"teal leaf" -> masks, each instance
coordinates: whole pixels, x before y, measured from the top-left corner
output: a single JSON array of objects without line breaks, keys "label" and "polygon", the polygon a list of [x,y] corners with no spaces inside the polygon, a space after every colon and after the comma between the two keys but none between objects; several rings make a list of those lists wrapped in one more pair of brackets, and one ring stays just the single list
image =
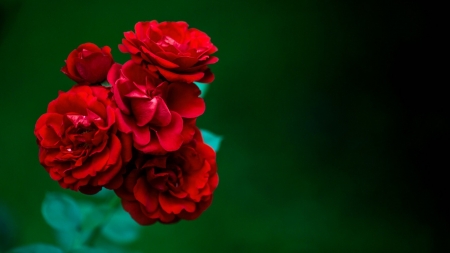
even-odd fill
[{"label": "teal leaf", "polygon": [[218,151],[223,138],[224,137],[211,133],[213,132],[207,131],[209,130],[200,129],[201,131],[204,142],[207,144],[217,152]]},{"label": "teal leaf", "polygon": [[201,93],[200,97],[204,98],[209,87],[209,84],[200,83],[198,82],[194,82],[199,88],[201,92]]},{"label": "teal leaf", "polygon": [[108,250],[100,248],[83,247],[69,251],[72,253],[111,253]]},{"label": "teal leaf", "polygon": [[56,230],[55,233],[56,242],[62,249],[67,250],[71,249],[73,246],[77,244],[81,234],[79,231],[73,230],[68,230],[64,231],[60,230]]},{"label": "teal leaf", "polygon": [[4,206],[1,202],[0,204],[0,252],[2,252],[14,243],[14,239],[16,238],[16,229],[15,225],[13,221],[13,218],[10,213],[6,206]]},{"label": "teal leaf", "polygon": [[105,81],[101,83],[102,86],[110,88],[108,87],[111,87],[111,83],[110,85],[108,81]]},{"label": "teal leaf", "polygon": [[64,194],[58,193],[47,193],[47,194],[42,205],[42,214],[45,220],[53,229],[66,231],[69,230],[78,230],[80,226],[82,218],[80,210],[75,201],[71,197]]},{"label": "teal leaf", "polygon": [[32,244],[34,245],[29,245],[16,248],[9,251],[8,253],[62,253],[64,252],[60,249],[52,245],[44,244]]},{"label": "teal leaf", "polygon": [[129,243],[134,241],[138,238],[140,230],[140,226],[133,220],[127,212],[122,209],[124,208],[118,208],[116,212],[112,214],[111,218],[106,224],[102,230],[102,233],[104,237],[113,242],[121,244]]},{"label": "teal leaf", "polygon": [[105,188],[101,188],[103,189],[101,190],[97,193],[91,196],[105,199],[108,198],[112,198],[114,196],[114,192],[115,191],[111,190]]},{"label": "teal leaf", "polygon": [[105,211],[104,205],[98,205],[88,201],[77,201],[77,205],[81,213],[82,219],[80,227],[82,229],[76,230],[56,230],[56,238],[58,245],[62,248],[66,250],[79,247],[90,235],[95,227],[99,226],[104,219]]},{"label": "teal leaf", "polygon": [[91,230],[97,226],[103,221],[105,213],[107,212],[106,207],[105,205],[97,204],[91,203],[93,202],[84,201],[80,201],[79,200],[78,205],[82,214],[82,219],[81,228],[86,231]]}]

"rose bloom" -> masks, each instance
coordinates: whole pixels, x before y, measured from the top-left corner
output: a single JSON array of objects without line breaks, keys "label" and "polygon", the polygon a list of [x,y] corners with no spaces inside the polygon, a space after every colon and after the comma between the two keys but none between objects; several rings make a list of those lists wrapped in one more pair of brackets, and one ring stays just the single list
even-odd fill
[{"label": "rose bloom", "polygon": [[193,140],[176,151],[159,156],[139,154],[136,159],[128,164],[128,169],[122,186],[114,191],[122,200],[123,207],[140,225],[149,225],[158,221],[162,223],[174,223],[181,219],[190,220],[196,219],[211,203],[214,191],[218,184],[216,157],[214,150],[203,142],[200,133],[197,129]]},{"label": "rose bloom", "polygon": [[106,80],[107,72],[108,74],[109,69],[114,62],[111,53],[110,47],[106,46],[100,49],[98,46],[92,43],[86,43],[81,45],[70,53],[66,61],[66,65],[60,70],[66,75],[73,80],[78,83],[86,82],[92,84],[100,83]]},{"label": "rose bloom", "polygon": [[[52,179],[58,181],[61,187],[70,189],[88,194],[93,194],[99,191],[103,186],[110,189],[118,188],[122,183],[122,175],[124,171],[122,167],[122,143],[116,135],[115,114],[111,102],[109,89],[102,86],[95,86],[77,85],[67,92],[60,92],[58,97],[49,103],[47,112],[41,116],[36,123],[34,133],[37,138],[37,143],[39,147],[39,161],[47,171]],[[132,156],[123,154],[125,160],[130,160]]]},{"label": "rose bloom", "polygon": [[195,119],[205,111],[205,104],[203,99],[199,97],[201,91],[194,83],[181,83],[177,82],[171,83],[160,81],[154,73],[130,60],[122,66],[116,63],[112,66],[108,76],[108,81],[112,86],[115,101],[117,105],[116,113],[118,129],[131,138],[135,148],[145,153],[160,154],[171,151],[177,150],[182,144],[191,140],[195,130]]},{"label": "rose bloom", "polygon": [[194,28],[188,29],[188,24],[184,22],[163,22],[159,23],[155,20],[148,22],[138,22],[135,26],[135,32],[130,31],[124,33],[125,38],[119,46],[119,50],[124,53],[130,53],[134,61],[139,64],[144,63],[150,70],[159,72],[167,81],[178,81],[190,83],[195,81],[203,83],[209,83],[214,80],[214,76],[207,65],[217,63],[218,58],[211,55],[217,51],[217,47],[212,44],[208,35]]}]

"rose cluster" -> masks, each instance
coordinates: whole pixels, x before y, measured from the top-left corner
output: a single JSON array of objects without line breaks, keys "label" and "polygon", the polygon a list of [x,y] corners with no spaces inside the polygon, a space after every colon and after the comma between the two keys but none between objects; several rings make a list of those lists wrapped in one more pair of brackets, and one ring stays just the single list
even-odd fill
[{"label": "rose cluster", "polygon": [[201,91],[194,82],[210,83],[215,79],[208,65],[218,62],[218,58],[213,55],[217,50],[206,33],[190,27],[184,22],[137,22],[134,31],[125,32],[119,50],[132,56],[123,64],[114,62],[109,46],[100,47],[92,43],[82,44],[70,53],[61,71],[76,83],[68,92],[59,92],[58,97],[49,103],[47,112],[38,118],[34,131],[39,149],[39,160],[52,179],[58,182],[60,186],[87,194],[95,194],[103,188],[112,189],[121,199],[123,208],[140,224],[147,225],[157,222],[172,223],[182,219],[190,220],[198,217],[211,203],[213,193],[218,184],[217,168],[215,151],[203,141],[201,133],[196,125],[196,119],[205,112],[205,101],[199,97]]}]

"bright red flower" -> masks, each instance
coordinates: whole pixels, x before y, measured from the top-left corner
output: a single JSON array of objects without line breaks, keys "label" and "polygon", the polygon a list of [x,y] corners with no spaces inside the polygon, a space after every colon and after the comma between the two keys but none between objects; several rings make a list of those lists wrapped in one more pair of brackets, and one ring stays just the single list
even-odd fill
[{"label": "bright red flower", "polygon": [[60,70],[74,81],[78,83],[86,82],[92,84],[100,83],[106,80],[107,72],[108,74],[109,69],[114,62],[112,56],[110,52],[111,51],[110,47],[106,46],[100,49],[98,46],[92,43],[86,43],[81,45],[70,53],[66,61],[66,65]]},{"label": "bright red flower", "polygon": [[[122,145],[116,133],[114,108],[111,99],[109,89],[102,86],[83,86],[77,85],[67,92],[60,92],[58,97],[49,103],[47,113],[43,114],[36,122],[34,133],[37,138],[37,142],[39,146],[39,161],[47,171],[52,179],[58,181],[61,187],[70,189],[88,194],[93,194],[99,191],[103,186],[110,189],[118,188],[122,183],[122,175],[124,171],[122,155]],[[130,160],[132,156],[127,156],[124,160]]]},{"label": "bright red flower", "polygon": [[128,171],[125,176],[123,185],[114,191],[122,200],[123,207],[140,225],[149,225],[158,221],[162,223],[174,223],[181,219],[190,220],[196,219],[211,203],[214,191],[218,184],[216,157],[214,150],[203,142],[200,133],[197,129],[193,140],[176,151],[159,156],[149,155],[139,153],[136,159],[128,164]]},{"label": "bright red flower", "polygon": [[160,154],[179,149],[182,144],[191,140],[194,133],[195,122],[195,118],[203,114],[205,107],[204,100],[199,97],[200,91],[196,85],[192,83],[181,83],[177,82],[171,83],[160,81],[154,73],[132,61],[128,61],[122,66],[116,63],[112,66],[108,76],[108,81],[112,86],[113,96],[117,106],[116,112],[117,116],[117,124],[120,131],[127,134],[132,138],[135,148],[145,153]]},{"label": "bright red flower", "polygon": [[157,71],[168,81],[177,81],[190,83],[195,81],[203,83],[209,83],[214,80],[214,76],[207,65],[216,63],[218,58],[211,55],[217,51],[217,47],[212,44],[208,35],[194,28],[188,29],[188,24],[185,22],[163,22],[159,23],[155,20],[148,22],[138,22],[135,26],[135,33],[131,31],[124,33],[125,38],[119,46],[119,50],[124,53],[130,53],[134,61],[139,64],[144,63],[152,71]]}]

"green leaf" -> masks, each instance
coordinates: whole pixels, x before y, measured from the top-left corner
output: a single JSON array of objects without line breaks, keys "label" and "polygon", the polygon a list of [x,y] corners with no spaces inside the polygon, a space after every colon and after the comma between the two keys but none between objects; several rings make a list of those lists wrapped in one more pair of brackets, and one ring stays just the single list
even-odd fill
[{"label": "green leaf", "polygon": [[97,226],[103,221],[105,213],[107,212],[107,206],[101,204],[97,204],[87,201],[78,201],[78,205],[82,214],[82,219],[81,228],[84,230],[91,230],[95,227]]},{"label": "green leaf", "polygon": [[124,208],[118,208],[117,210],[111,217],[102,230],[102,234],[108,239],[113,242],[121,244],[129,243],[134,241],[138,238],[140,230],[140,226],[133,220],[127,212],[122,209]]},{"label": "green leaf", "polygon": [[72,253],[108,253],[110,252],[105,249],[99,248],[84,247],[82,247],[69,251]]},{"label": "green leaf", "polygon": [[217,152],[218,151],[223,138],[224,137],[211,133],[213,132],[207,131],[209,130],[200,129],[201,131],[204,142],[207,144]]},{"label": "green leaf", "polygon": [[60,230],[56,230],[55,232],[55,236],[57,244],[64,250],[68,250],[70,249],[78,243],[79,239],[81,236],[81,232],[74,230],[65,230],[67,231]]},{"label": "green leaf", "polygon": [[45,220],[53,229],[66,231],[69,230],[79,230],[82,218],[80,210],[75,201],[70,197],[64,194],[58,193],[47,193],[47,194],[42,205],[42,214]]},{"label": "green leaf", "polygon": [[105,81],[101,83],[102,86],[110,88],[108,87],[111,87],[111,83],[110,85],[108,81]]},{"label": "green leaf", "polygon": [[0,203],[0,252],[2,252],[6,249],[13,244],[14,240],[16,237],[16,229],[15,225],[13,221],[14,221],[7,207]]},{"label": "green leaf", "polygon": [[64,252],[60,249],[52,245],[44,244],[34,244],[32,245],[24,246],[13,249],[8,252],[9,253],[62,253]]},{"label": "green leaf", "polygon": [[209,87],[209,84],[200,83],[198,82],[194,82],[194,84],[196,84],[198,86],[201,91],[201,93],[200,97],[204,98]]},{"label": "green leaf", "polygon": [[101,190],[97,193],[91,196],[99,198],[101,198],[105,199],[110,198],[113,196],[114,196],[114,192],[115,191],[104,188],[101,188],[103,189]]},{"label": "green leaf", "polygon": [[140,252],[132,251],[129,249],[124,249],[123,246],[117,245],[116,243],[112,243],[108,238],[107,240],[104,236],[97,238],[95,245],[97,247],[103,249],[107,251],[107,253],[142,253]]}]

